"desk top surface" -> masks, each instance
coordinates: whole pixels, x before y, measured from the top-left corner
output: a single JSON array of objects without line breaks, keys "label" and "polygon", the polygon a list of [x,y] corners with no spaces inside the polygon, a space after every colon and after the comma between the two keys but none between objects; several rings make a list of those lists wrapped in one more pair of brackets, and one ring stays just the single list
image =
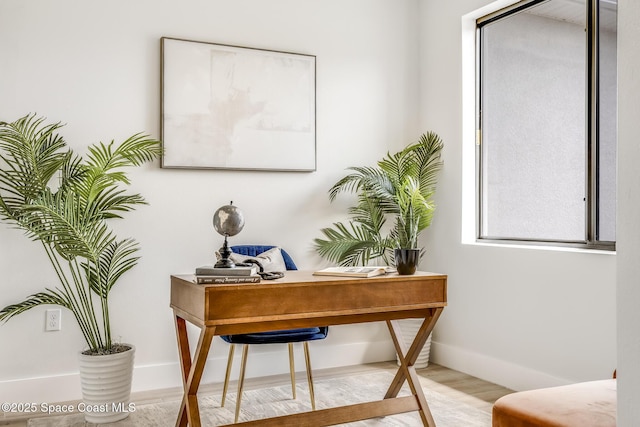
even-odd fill
[{"label": "desk top surface", "polygon": [[195,275],[191,274],[182,274],[172,275],[171,277],[177,279],[185,284],[189,283],[202,288],[215,287],[213,288],[236,287],[240,286],[244,287],[272,285],[295,284],[295,285],[306,284],[312,285],[320,283],[325,285],[333,283],[338,284],[345,282],[353,282],[355,281],[365,283],[396,281],[421,281],[426,278],[431,279],[447,279],[446,275],[438,273],[417,271],[414,275],[400,275],[396,273],[390,273],[383,275],[366,278],[341,276],[313,275],[313,271],[299,270],[290,270],[285,272],[285,277],[273,280],[263,280],[258,283],[232,284],[197,284]]},{"label": "desk top surface", "polygon": [[[201,285],[196,283],[194,274],[171,276],[171,307],[182,316],[197,325],[216,325],[227,329],[233,324],[253,324],[252,329],[257,325],[277,321],[285,327],[299,327],[304,325],[354,323],[392,318],[423,317],[425,310],[446,306],[447,296],[446,275],[436,273],[418,272],[413,275],[390,274],[368,278],[358,278],[331,276],[314,276],[311,271],[288,271],[283,279],[264,280],[259,283]],[[273,323],[269,328],[274,329]]]}]

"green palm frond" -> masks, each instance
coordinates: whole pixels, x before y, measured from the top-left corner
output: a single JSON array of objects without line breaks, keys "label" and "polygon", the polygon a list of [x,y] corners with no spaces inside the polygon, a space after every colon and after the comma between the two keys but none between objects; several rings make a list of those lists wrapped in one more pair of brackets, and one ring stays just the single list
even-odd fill
[{"label": "green palm frond", "polygon": [[31,295],[26,299],[19,303],[6,306],[0,310],[0,322],[5,322],[15,316],[40,305],[58,305],[66,308],[70,308],[70,304],[68,303],[67,299],[58,293],[50,289],[46,289],[45,292],[41,292]]},{"label": "green palm frond", "polygon": [[116,151],[117,155],[127,159],[128,161],[117,167],[128,166],[139,166],[144,163],[152,161],[162,154],[162,149],[157,140],[151,138],[141,133],[138,133],[129,138],[119,145]]},{"label": "green palm frond", "polygon": [[59,192],[55,194],[46,191],[41,198],[24,207],[21,222],[32,239],[41,241],[51,245],[66,261],[77,257],[92,259],[97,259],[102,250],[113,238],[106,223],[99,217],[89,215],[80,197],[70,192]]},{"label": "green palm frond", "polygon": [[392,182],[394,191],[400,185],[406,176],[415,176],[417,167],[413,161],[413,151],[405,149],[392,155],[387,152],[387,156],[382,160],[378,162],[378,166],[381,172]]},{"label": "green palm frond", "polygon": [[64,191],[75,188],[84,180],[86,179],[87,169],[81,157],[69,152],[69,153],[65,162],[60,169],[59,187],[58,191]]},{"label": "green palm frond", "polygon": [[368,197],[367,193],[362,192],[358,197],[358,205],[349,209],[349,213],[352,217],[352,221],[360,224],[367,229],[374,235],[379,235],[386,222],[386,217],[384,209],[377,198]]},{"label": "green palm frond", "polygon": [[[150,138],[146,135],[138,133],[129,138],[114,148],[114,140],[107,144],[102,143],[89,147],[88,165],[97,170],[101,170],[106,173],[120,168],[132,166],[139,166],[146,162],[151,161],[160,155],[162,151],[156,140]],[[115,174],[113,180],[121,180],[126,183],[128,183],[127,175],[119,174]]]},{"label": "green palm frond", "polygon": [[20,119],[13,123],[6,123],[0,127],[0,149],[7,153],[7,157],[11,158],[12,169],[21,171],[35,179],[33,184],[43,188],[48,184],[49,180],[58,169],[67,153],[58,151],[65,146],[63,139],[54,132],[63,125],[59,123],[43,125],[44,119],[38,118],[33,114]]},{"label": "green palm frond", "polygon": [[437,177],[442,167],[443,163],[441,159],[441,154],[444,144],[440,137],[436,134],[429,131],[426,135],[422,135],[418,144],[415,150],[417,162],[420,166],[418,174],[418,180],[423,195],[428,199],[435,191],[437,183]]},{"label": "green palm frond", "polygon": [[158,157],[161,153],[160,142],[142,134],[135,134],[119,145],[100,143],[90,146],[87,160],[73,154],[57,131],[61,127],[59,123],[45,124],[43,119],[31,114],[12,123],[0,123],[0,217],[24,231],[33,240],[41,242],[59,280],[62,288],[32,295],[20,303],[7,306],[0,311],[0,320],[6,320],[40,304],[56,304],[67,308],[73,312],[87,343],[91,349],[110,348],[112,342],[108,306],[109,292],[123,274],[135,266],[139,258],[134,255],[138,248],[134,239],[118,240],[109,227],[107,221],[146,203],[141,195],[128,193],[125,188],[130,182],[124,168],[139,166]]},{"label": "green palm frond", "polygon": [[62,125],[58,123],[43,126],[44,119],[30,115],[20,119],[13,123],[5,123],[0,126],[0,192],[3,196],[2,211],[2,216],[7,219],[15,221],[21,206],[38,197],[48,186],[52,178],[68,160],[69,152],[63,151],[65,144],[62,138],[54,133]]},{"label": "green palm frond", "polygon": [[125,194],[125,190],[113,186],[106,188],[96,195],[87,206],[87,215],[93,217],[102,219],[121,218],[120,212],[126,212],[134,210],[135,206],[147,204],[143,197],[138,194]]},{"label": "green palm frond", "polygon": [[[79,193],[90,203],[101,196],[105,201],[104,192],[119,183],[129,185],[129,180],[127,176],[121,169],[125,167],[138,166],[159,156],[162,151],[157,141],[149,138],[145,135],[136,134],[114,149],[114,142],[107,144],[99,144],[89,147],[89,153],[87,163],[87,177],[78,188]],[[116,203],[103,203],[105,207],[111,205],[113,210],[126,211],[131,210],[134,205],[144,204],[144,200],[139,194],[134,197],[122,198]],[[105,213],[112,210],[108,209]]]},{"label": "green palm frond", "polygon": [[395,212],[395,206],[394,198],[395,190],[395,185],[390,179],[389,175],[379,168],[367,167],[353,167],[348,169],[355,171],[337,182],[329,191],[330,200],[333,201],[340,192],[349,192],[361,194],[371,199],[376,199],[382,210],[386,212]]},{"label": "green palm frond", "polygon": [[316,238],[314,241],[317,250],[320,255],[340,265],[351,265],[366,264],[370,260],[381,256],[378,243],[367,229],[360,224],[355,223],[351,223],[347,226],[341,223],[334,223],[332,228],[326,228],[321,230],[327,239]]},{"label": "green palm frond", "polygon": [[136,240],[131,239],[127,239],[117,242],[112,240],[107,247],[102,251],[96,264],[88,263],[83,263],[83,268],[87,275],[92,290],[103,298],[106,299],[111,289],[122,275],[136,265],[139,257],[131,256],[139,250]]}]

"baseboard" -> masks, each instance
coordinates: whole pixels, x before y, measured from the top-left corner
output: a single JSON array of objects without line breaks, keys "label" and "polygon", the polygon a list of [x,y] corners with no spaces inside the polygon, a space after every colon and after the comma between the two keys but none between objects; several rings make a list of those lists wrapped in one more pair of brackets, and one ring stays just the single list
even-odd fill
[{"label": "baseboard", "polygon": [[[38,407],[43,404],[76,400],[81,393],[79,374],[77,372],[66,374],[10,380],[0,382],[0,401],[3,402],[20,404],[36,404]],[[4,415],[14,415],[8,413]]]},{"label": "baseboard", "polygon": [[[0,382],[0,402],[30,402],[38,404],[72,401],[81,399],[80,381],[78,372],[34,378],[27,378]],[[324,345],[320,342],[311,345],[311,358],[313,370],[388,361],[393,359],[395,354],[390,341],[376,341],[330,345]],[[134,368],[132,392],[166,389],[182,386],[179,361],[169,363],[146,365],[136,365]],[[249,354],[246,376],[248,378],[282,374],[289,370],[287,347],[283,345],[268,345],[266,346],[253,346]],[[202,384],[222,382],[227,361],[227,354],[209,358],[202,379]],[[301,346],[297,345],[295,353],[296,371],[304,372],[305,366]],[[236,350],[232,378],[237,379],[241,352]]]},{"label": "baseboard", "polygon": [[571,384],[570,380],[550,375],[546,373],[478,353],[472,352],[462,348],[432,341],[430,360],[434,363],[511,389],[517,391]]}]

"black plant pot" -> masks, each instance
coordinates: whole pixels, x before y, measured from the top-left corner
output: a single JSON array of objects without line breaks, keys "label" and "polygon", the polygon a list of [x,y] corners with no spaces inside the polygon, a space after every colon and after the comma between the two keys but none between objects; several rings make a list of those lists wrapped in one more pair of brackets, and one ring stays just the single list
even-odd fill
[{"label": "black plant pot", "polygon": [[399,275],[410,275],[414,274],[417,268],[418,264],[420,260],[420,249],[395,249],[394,252],[396,268]]}]

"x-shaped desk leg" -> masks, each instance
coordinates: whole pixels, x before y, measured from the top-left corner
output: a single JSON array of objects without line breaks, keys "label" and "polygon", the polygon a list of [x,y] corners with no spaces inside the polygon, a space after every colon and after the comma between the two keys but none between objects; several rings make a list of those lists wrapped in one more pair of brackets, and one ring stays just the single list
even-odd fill
[{"label": "x-shaped desk leg", "polygon": [[195,359],[192,363],[185,319],[181,318],[175,313],[176,329],[180,359],[183,376],[184,396],[180,408],[176,424],[177,427],[185,427],[188,425],[192,427],[200,427],[201,423],[197,397],[197,392],[200,382],[211,343],[214,335],[215,327],[202,327],[195,354]]},{"label": "x-shaped desk leg", "polygon": [[387,321],[387,325],[390,331],[393,342],[400,362],[400,366],[384,398],[395,398],[402,387],[405,380],[408,382],[412,393],[416,398],[420,408],[419,413],[424,426],[435,427],[435,422],[430,411],[415,369],[413,365],[432,331],[443,309],[443,308],[431,309],[431,315],[425,319],[418,331],[414,340],[409,349],[407,349],[398,325],[398,320]]}]

